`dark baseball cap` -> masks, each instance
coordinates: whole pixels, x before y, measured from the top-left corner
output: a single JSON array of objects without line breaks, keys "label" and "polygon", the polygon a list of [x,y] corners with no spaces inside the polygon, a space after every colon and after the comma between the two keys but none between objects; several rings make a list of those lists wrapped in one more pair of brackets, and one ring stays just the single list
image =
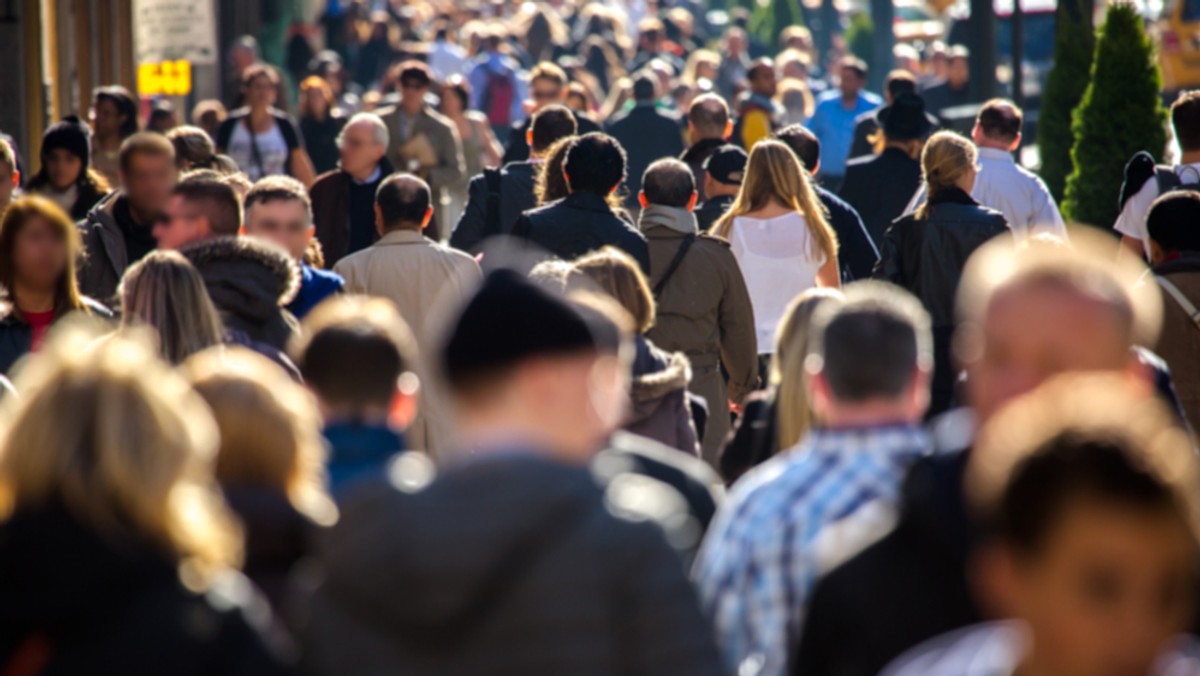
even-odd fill
[{"label": "dark baseball cap", "polygon": [[717,182],[728,185],[741,185],[743,179],[747,161],[747,155],[745,151],[735,145],[727,144],[716,149],[704,163],[703,168]]}]

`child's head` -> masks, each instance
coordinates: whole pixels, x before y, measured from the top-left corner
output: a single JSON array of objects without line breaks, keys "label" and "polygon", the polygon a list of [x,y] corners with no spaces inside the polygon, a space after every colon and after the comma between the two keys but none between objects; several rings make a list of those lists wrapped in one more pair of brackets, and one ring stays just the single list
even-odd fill
[{"label": "child's head", "polygon": [[1104,674],[1146,674],[1174,636],[1187,629],[1196,597],[1200,473],[1188,437],[1149,392],[1133,393],[1127,378],[1093,375],[1061,377],[1011,404],[988,424],[975,448],[968,473],[968,492],[993,537],[978,566],[985,593],[999,614],[1024,621],[1030,633],[1031,644],[1024,658],[1032,672],[1079,675]]},{"label": "child's head", "polygon": [[1180,190],[1164,194],[1154,202],[1146,218],[1147,232],[1150,239],[1151,263],[1157,265],[1167,260],[1172,256],[1184,252],[1200,252],[1200,232],[1195,228],[1195,224],[1200,221],[1200,192]]}]

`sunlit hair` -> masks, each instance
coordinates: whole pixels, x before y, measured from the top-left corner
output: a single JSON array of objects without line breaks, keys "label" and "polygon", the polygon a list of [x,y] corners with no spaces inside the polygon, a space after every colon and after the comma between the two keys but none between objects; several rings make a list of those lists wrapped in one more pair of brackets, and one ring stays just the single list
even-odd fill
[{"label": "sunlit hair", "polygon": [[804,363],[808,352],[810,327],[813,316],[819,307],[830,302],[840,302],[843,297],[839,290],[824,288],[812,288],[798,295],[786,309],[777,329],[775,351],[771,361],[768,383],[776,390],[777,427],[778,445],[779,449],[788,449],[796,445],[813,424],[813,417],[807,394]]},{"label": "sunlit hair", "polygon": [[299,88],[300,94],[297,106],[300,118],[312,117],[314,113],[309,102],[308,93],[313,90],[320,91],[326,105],[325,116],[332,115],[335,104],[335,100],[330,85],[320,76],[312,75],[302,81]]},{"label": "sunlit hair", "polygon": [[926,200],[917,210],[915,214],[917,218],[923,220],[929,218],[931,211],[931,203],[935,195],[955,187],[960,179],[975,166],[977,158],[977,149],[970,140],[954,132],[943,131],[936,133],[927,141],[921,154],[921,166],[927,195]]},{"label": "sunlit hair", "polygon": [[7,431],[0,444],[0,519],[51,505],[62,505],[81,523],[102,535],[115,538],[132,537],[148,540],[193,572],[205,576],[238,563],[240,537],[216,489],[211,464],[217,448],[218,432],[209,410],[193,390],[136,335],[119,334],[99,341],[79,328],[61,332],[34,357],[16,379],[21,397],[6,397],[0,408],[0,426]]},{"label": "sunlit hair", "polygon": [[713,234],[729,239],[736,218],[765,208],[773,201],[782,206],[791,208],[802,215],[813,238],[828,260],[837,261],[838,244],[836,235],[828,223],[824,208],[818,200],[809,176],[804,170],[796,156],[784,143],[774,140],[766,140],[758,142],[749,154],[742,186],[731,208],[713,227]]},{"label": "sunlit hair", "polygon": [[160,356],[172,364],[180,364],[191,355],[223,342],[224,330],[220,317],[208,294],[200,274],[185,257],[175,251],[154,251],[130,267],[122,280],[119,293],[122,311],[122,323],[126,326],[146,326],[152,328],[157,339]]},{"label": "sunlit hair", "polygon": [[538,205],[542,206],[566,197],[570,191],[563,172],[563,166],[567,152],[576,137],[572,135],[563,138],[553,144],[547,151],[545,160],[536,175],[534,193]]},{"label": "sunlit hair", "polygon": [[282,369],[267,358],[245,348],[232,347],[213,349],[194,355],[183,366],[184,373],[211,410],[220,432],[220,442],[215,464],[215,477],[222,486],[264,488],[286,496],[296,509],[319,523],[331,523],[337,514],[326,490],[324,470],[325,451],[319,428],[319,413],[312,395],[290,379]]},{"label": "sunlit hair", "polygon": [[49,226],[58,240],[64,243],[66,254],[63,270],[57,281],[55,291],[55,314],[59,315],[78,310],[90,312],[78,288],[76,268],[84,254],[80,233],[68,216],[58,205],[46,198],[36,195],[26,195],[13,200],[3,214],[3,218],[0,222],[0,285],[3,289],[14,313],[20,316],[20,300],[16,294],[16,243],[21,232],[35,220],[41,220]]},{"label": "sunlit hair", "polygon": [[615,299],[633,319],[634,329],[637,334],[644,334],[653,326],[656,316],[655,302],[647,281],[636,261],[626,253],[609,245],[575,260],[572,273],[567,276],[566,287],[568,291],[581,290],[599,290]]}]

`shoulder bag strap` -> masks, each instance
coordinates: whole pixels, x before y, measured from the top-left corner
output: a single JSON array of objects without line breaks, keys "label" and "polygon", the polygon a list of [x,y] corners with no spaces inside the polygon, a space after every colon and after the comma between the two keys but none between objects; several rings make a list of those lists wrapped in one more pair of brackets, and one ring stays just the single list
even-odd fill
[{"label": "shoulder bag strap", "polygon": [[1200,311],[1183,293],[1177,286],[1162,276],[1156,276],[1156,280],[1162,289],[1175,300],[1177,304],[1181,307],[1197,327],[1200,328]]},{"label": "shoulder bag strap", "polygon": [[259,171],[258,179],[264,177],[266,174],[262,156],[256,140],[256,134],[251,125],[249,115],[243,120],[250,139],[252,159]]},{"label": "shoulder bag strap", "polygon": [[683,241],[680,245],[673,259],[665,272],[653,289],[653,294],[656,299],[660,296],[669,281],[677,270],[686,255],[691,247],[697,239],[697,235],[692,234],[685,237]]}]

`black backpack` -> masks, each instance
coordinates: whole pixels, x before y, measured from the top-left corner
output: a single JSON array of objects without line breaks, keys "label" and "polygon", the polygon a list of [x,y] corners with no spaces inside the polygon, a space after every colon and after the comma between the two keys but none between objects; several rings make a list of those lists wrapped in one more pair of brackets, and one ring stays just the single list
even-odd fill
[{"label": "black backpack", "polygon": [[1119,202],[1119,211],[1123,210],[1126,202],[1139,192],[1152,176],[1156,181],[1159,195],[1178,190],[1189,190],[1200,191],[1200,171],[1193,170],[1186,180],[1177,174],[1174,167],[1156,164],[1154,159],[1147,151],[1139,151],[1126,164]]}]

